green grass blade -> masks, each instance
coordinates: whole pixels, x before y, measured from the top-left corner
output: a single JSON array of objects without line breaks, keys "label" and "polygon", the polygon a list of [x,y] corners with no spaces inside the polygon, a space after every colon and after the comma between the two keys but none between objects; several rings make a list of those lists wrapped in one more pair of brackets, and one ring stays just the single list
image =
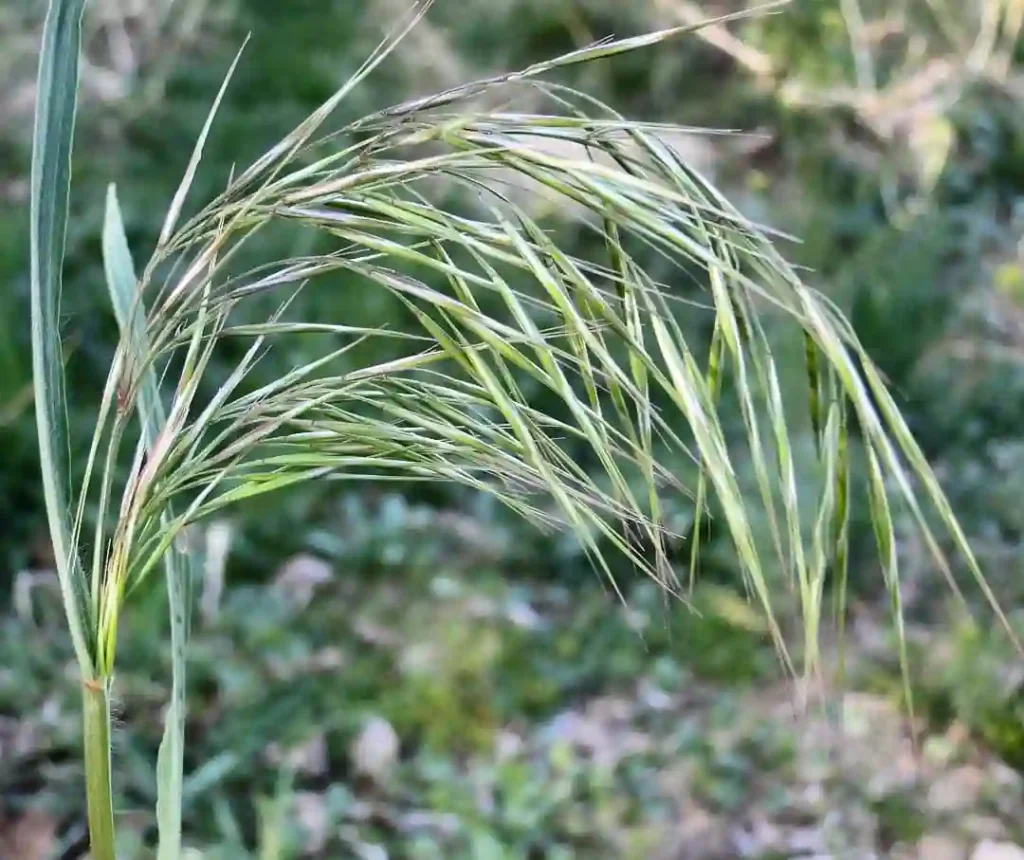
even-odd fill
[{"label": "green grass blade", "polygon": [[108,186],[102,241],[104,268],[111,301],[126,348],[127,362],[123,372],[126,377],[121,384],[136,392],[136,408],[147,447],[152,447],[166,420],[165,410],[161,401],[156,373],[152,366],[142,364],[149,352],[145,311],[125,233],[115,185]]},{"label": "green grass blade", "polygon": [[86,677],[93,676],[93,640],[89,626],[88,589],[73,538],[70,513],[68,436],[60,330],[60,300],[68,209],[73,133],[77,97],[81,20],[86,0],[52,0],[47,13],[41,47],[31,171],[31,327],[37,428],[47,517],[66,615],[78,663]]},{"label": "green grass blade", "polygon": [[[186,714],[186,649],[189,632],[191,570],[189,556],[172,544],[164,557],[171,631],[172,661],[172,690],[157,761],[157,817],[160,860],[173,860],[181,854],[181,800],[183,788],[184,731]],[[128,361],[125,372],[131,375],[129,385],[137,388],[136,409],[147,450],[152,452],[167,420],[161,399],[156,371],[152,364],[143,364],[149,350],[144,307],[126,237],[115,188],[112,184],[108,191],[103,233],[103,257],[108,287],[122,337],[126,341]],[[161,516],[161,526],[167,528],[173,514],[167,509]]]}]

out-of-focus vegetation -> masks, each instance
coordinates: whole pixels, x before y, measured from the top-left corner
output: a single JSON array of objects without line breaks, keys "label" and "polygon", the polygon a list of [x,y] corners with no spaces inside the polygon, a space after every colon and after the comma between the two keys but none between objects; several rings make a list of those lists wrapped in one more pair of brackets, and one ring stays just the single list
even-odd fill
[{"label": "out-of-focus vegetation", "polygon": [[[908,537],[900,547],[912,641],[918,757],[900,712],[900,670],[882,625],[888,602],[870,553],[865,499],[855,499],[864,527],[856,528],[841,744],[825,717],[792,717],[793,699],[759,619],[743,602],[729,546],[712,532],[694,616],[640,583],[619,599],[600,590],[575,544],[530,530],[470,493],[432,487],[316,489],[276,497],[205,533],[208,568],[194,647],[186,814],[188,842],[202,857],[612,857],[967,856],[986,842],[1023,841],[1024,710],[1018,659],[999,635],[974,628],[938,594],[927,553]],[[797,0],[781,13],[585,69],[567,83],[600,96],[629,116],[744,132],[678,141],[756,219],[801,238],[784,249],[845,310],[897,391],[1001,598],[1011,609],[1020,598],[1024,528],[1024,256],[1018,244],[1024,215],[1024,78],[1019,33],[1024,4],[1011,0]],[[329,0],[139,3],[95,1],[89,12],[64,309],[72,385],[71,428],[81,441],[117,335],[102,286],[99,241],[104,186],[117,178],[132,245],[150,249],[221,76],[246,31],[253,39],[223,106],[195,188],[200,198],[318,104],[359,65],[403,7],[400,0]],[[83,837],[76,689],[49,566],[28,389],[26,178],[39,3],[10,0],[0,14],[0,424],[0,587],[8,597],[0,643],[0,856],[73,856]],[[351,115],[583,44],[733,10],[742,0],[440,2],[396,57],[355,94]],[[126,779],[117,788],[134,809],[152,808],[150,774],[169,669],[160,631],[165,613],[155,592],[127,622],[116,689],[126,726],[114,740]],[[307,311],[355,325],[396,311],[341,292]],[[153,821],[123,822],[124,857],[144,856]],[[589,240],[562,212],[545,213],[568,243]],[[802,357],[779,349],[792,386],[806,385]],[[683,532],[693,513],[682,498],[670,514]],[[268,375],[303,358],[279,354]]]}]

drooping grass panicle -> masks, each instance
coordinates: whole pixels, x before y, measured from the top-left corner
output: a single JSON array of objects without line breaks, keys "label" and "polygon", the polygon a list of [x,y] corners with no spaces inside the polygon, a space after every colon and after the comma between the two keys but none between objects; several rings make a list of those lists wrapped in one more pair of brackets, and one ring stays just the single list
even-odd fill
[{"label": "drooping grass panicle", "polygon": [[[163,466],[149,463],[146,489],[162,502],[215,477],[219,491],[206,494],[196,514],[291,481],[295,474],[344,474],[354,463],[333,448],[341,432],[368,457],[377,445],[382,470],[451,476],[480,485],[544,488],[564,522],[587,535],[608,533],[592,512],[624,518],[655,551],[647,569],[667,571],[664,528],[658,513],[667,482],[656,478],[655,440],[684,446],[700,467],[697,493],[701,514],[712,491],[736,542],[751,588],[769,615],[774,604],[736,475],[738,460],[751,459],[773,538],[768,548],[795,577],[805,609],[819,613],[822,571],[835,552],[805,545],[787,415],[760,314],[784,314],[798,325],[867,432],[865,438],[902,489],[910,466],[942,513],[946,505],[890,411],[879,414],[869,360],[826,302],[802,283],[760,230],[732,207],[660,136],[661,129],[616,118],[611,109],[589,121],[578,100],[570,114],[530,112],[474,113],[473,103],[490,90],[557,68],[558,62],[385,110],[346,128],[364,135],[357,143],[339,133],[310,144],[314,128],[306,123],[173,235],[165,237],[157,257],[190,259],[173,282],[143,284],[164,299],[149,320],[162,363],[185,339],[168,333],[194,331],[196,315],[205,307],[220,320],[204,339],[257,337],[261,347],[317,328],[300,320],[232,324],[240,306],[275,291],[345,275],[365,289],[385,289],[406,306],[420,332],[361,331],[359,337],[410,347],[407,363],[386,364],[378,375],[319,377],[328,362],[317,361],[247,400],[234,394],[252,368],[248,357],[209,408],[180,425],[180,438],[169,440]],[[654,283],[627,245],[706,272],[716,321],[712,369],[704,374],[676,321],[671,286]],[[585,261],[563,253],[524,209],[498,190],[483,200],[498,173],[503,184],[523,183],[539,194],[561,196],[605,239],[609,258]],[[336,239],[337,250],[239,275],[228,267],[234,247],[278,221],[293,222]],[[568,467],[563,447],[515,382],[522,373],[555,395],[599,466],[599,483]],[[717,416],[721,374],[732,375],[748,433],[741,447],[727,438]],[[844,531],[833,524],[838,463],[832,451],[824,453],[826,492],[819,503],[817,543]],[[818,390],[815,414],[831,409],[832,429],[815,426],[819,440],[845,438],[845,409],[827,406]],[[437,203],[438,184],[478,199],[476,216]],[[453,395],[443,398],[420,381],[428,368]],[[566,154],[548,152],[537,140],[555,138],[570,146]],[[418,396],[398,407],[397,383],[415,389]],[[641,46],[627,40],[593,49],[598,54]],[[267,458],[264,449],[291,445],[292,455]],[[636,557],[631,542],[616,535],[611,544]],[[272,176],[257,186],[252,179],[272,166]],[[401,456],[395,426],[408,433]],[[687,442],[677,433],[680,419],[689,429]],[[151,279],[159,269],[159,259],[146,268]],[[488,432],[497,420],[503,429],[499,437]],[[324,154],[324,140],[338,151]]]}]

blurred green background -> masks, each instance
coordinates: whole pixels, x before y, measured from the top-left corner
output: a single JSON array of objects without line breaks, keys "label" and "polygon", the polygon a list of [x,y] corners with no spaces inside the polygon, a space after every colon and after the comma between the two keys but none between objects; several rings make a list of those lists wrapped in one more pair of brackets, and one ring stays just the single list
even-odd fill
[{"label": "blurred green background", "polygon": [[[665,601],[651,584],[624,576],[624,603],[603,586],[574,542],[533,531],[478,495],[445,487],[344,486],[275,495],[204,532],[206,567],[192,650],[186,797],[187,841],[195,858],[778,858],[789,857],[1024,858],[1024,741],[1024,671],[1005,638],[970,625],[910,531],[900,547],[915,706],[907,711],[882,582],[863,513],[856,519],[849,619],[827,713],[794,714],[795,688],[781,673],[761,618],[744,603],[728,543],[712,532],[693,613]],[[783,251],[844,309],[894,387],[1010,616],[1024,596],[1024,246],[1024,56],[1021,0],[796,0],[783,10],[578,70],[568,82],[633,117],[738,133],[681,135],[675,145],[755,219],[797,237]],[[353,72],[405,9],[405,0],[92,0],[88,13],[64,299],[73,439],[83,444],[116,337],[103,286],[99,244],[104,186],[116,180],[135,256],[146,257],[221,78],[246,32],[252,37],[218,118],[193,193],[201,199],[310,112]],[[4,0],[0,10],[0,859],[84,856],[77,691],[45,534],[30,392],[27,310],[27,173],[41,0]],[[427,19],[342,109],[347,118],[601,39],[686,23],[746,7],[742,0],[438,0]],[[115,751],[124,858],[147,857],[154,836],[152,769],[170,673],[161,593],[141,594],[125,617],[119,654]],[[342,291],[305,313],[352,323],[398,312]],[[546,214],[562,241],[584,254],[586,236],[561,212]],[[790,385],[805,385],[801,355],[779,350]],[[685,533],[693,513],[680,498],[673,523]],[[293,366],[298,357],[278,352],[262,372]],[[708,320],[683,320],[699,338]]]}]

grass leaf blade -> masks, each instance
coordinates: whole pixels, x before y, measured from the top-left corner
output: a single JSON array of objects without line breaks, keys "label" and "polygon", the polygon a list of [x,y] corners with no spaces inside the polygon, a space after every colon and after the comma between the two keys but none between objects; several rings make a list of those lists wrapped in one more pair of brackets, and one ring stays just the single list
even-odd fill
[{"label": "grass leaf blade", "polygon": [[89,617],[87,586],[74,543],[70,513],[68,439],[62,353],[59,328],[62,273],[68,213],[72,146],[78,84],[78,65],[84,0],[52,0],[46,16],[40,59],[31,172],[31,263],[31,328],[37,429],[48,523],[63,601],[77,660],[85,675],[93,675],[93,650],[87,622]]},{"label": "grass leaf blade", "polygon": [[[160,860],[173,860],[181,854],[181,801],[183,786],[184,727],[186,715],[186,650],[189,631],[191,569],[189,556],[172,543],[164,557],[172,643],[172,690],[157,761],[157,817]],[[103,235],[103,257],[109,292],[128,355],[128,373],[141,373],[136,402],[137,412],[147,449],[152,451],[166,422],[166,414],[160,396],[157,375],[153,366],[141,364],[149,353],[145,311],[126,237],[115,188],[112,184],[108,189]],[[161,526],[167,528],[172,515],[169,510],[161,515]]]}]

